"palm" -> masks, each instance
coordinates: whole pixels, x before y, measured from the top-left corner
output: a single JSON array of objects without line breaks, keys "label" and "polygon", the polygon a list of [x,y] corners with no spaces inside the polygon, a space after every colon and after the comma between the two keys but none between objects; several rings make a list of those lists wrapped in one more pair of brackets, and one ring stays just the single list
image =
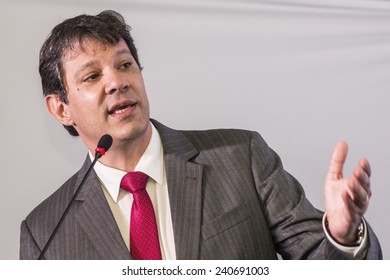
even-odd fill
[{"label": "palm", "polygon": [[370,186],[370,167],[367,160],[361,160],[358,167],[354,171],[353,175],[348,179],[343,178],[342,172],[348,149],[346,142],[339,142],[336,146],[334,150],[325,183],[325,204],[330,233],[340,244],[348,244],[355,241],[357,228],[361,222],[361,218],[367,209],[368,204],[368,200],[371,195]]}]

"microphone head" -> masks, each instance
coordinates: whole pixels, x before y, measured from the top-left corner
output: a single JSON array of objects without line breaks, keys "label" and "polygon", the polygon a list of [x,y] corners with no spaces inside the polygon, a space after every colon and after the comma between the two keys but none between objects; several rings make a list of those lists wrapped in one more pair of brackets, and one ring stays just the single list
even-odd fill
[{"label": "microphone head", "polygon": [[102,148],[107,152],[111,146],[113,141],[113,138],[108,134],[104,134],[100,139],[97,145],[98,148]]},{"label": "microphone head", "polygon": [[97,148],[95,149],[96,153],[95,158],[98,154],[99,156],[99,157],[104,155],[109,149],[111,146],[113,141],[112,137],[108,134],[104,134],[100,139],[97,145]]}]

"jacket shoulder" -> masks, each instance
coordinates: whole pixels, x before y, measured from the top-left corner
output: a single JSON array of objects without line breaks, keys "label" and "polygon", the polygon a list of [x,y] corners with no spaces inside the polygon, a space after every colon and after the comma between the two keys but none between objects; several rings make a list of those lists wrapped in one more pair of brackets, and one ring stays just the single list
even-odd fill
[{"label": "jacket shoulder", "polygon": [[254,131],[239,129],[212,129],[214,130],[194,131],[182,131],[189,141],[197,148],[204,151],[206,150],[221,149],[228,149],[227,152],[231,151],[233,149],[235,151],[241,150],[241,152],[252,153],[253,149],[268,153],[270,149],[269,147],[263,138],[258,132]]},{"label": "jacket shoulder", "polygon": [[250,143],[251,140],[254,134],[259,134],[253,131],[238,129],[213,129],[211,130],[191,130],[181,131],[191,142],[195,144],[206,145],[235,145],[239,144]]},{"label": "jacket shoulder", "polygon": [[79,171],[71,177],[61,186],[53,193],[32,210],[26,218],[26,222],[30,228],[34,228],[36,226],[42,226],[46,223],[50,228],[50,224],[54,224],[59,219],[74,193],[76,189],[76,182],[78,177]]}]

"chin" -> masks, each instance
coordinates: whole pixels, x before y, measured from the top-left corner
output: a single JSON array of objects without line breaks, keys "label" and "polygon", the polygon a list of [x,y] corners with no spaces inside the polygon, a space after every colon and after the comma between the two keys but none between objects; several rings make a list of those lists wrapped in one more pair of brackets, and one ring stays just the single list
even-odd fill
[{"label": "chin", "polygon": [[134,124],[130,126],[121,128],[120,131],[115,131],[117,132],[112,134],[113,138],[119,141],[133,141],[137,139],[141,139],[148,138],[148,133],[149,121],[144,125],[134,125]]}]

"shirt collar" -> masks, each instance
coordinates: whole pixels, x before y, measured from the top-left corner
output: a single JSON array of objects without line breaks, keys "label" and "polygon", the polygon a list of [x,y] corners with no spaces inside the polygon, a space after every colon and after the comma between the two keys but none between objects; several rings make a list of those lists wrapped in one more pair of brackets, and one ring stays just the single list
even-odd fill
[{"label": "shirt collar", "polygon": [[[156,128],[152,125],[152,134],[151,139],[144,153],[133,171],[140,171],[146,174],[155,181],[158,185],[162,185],[163,181],[163,148],[160,136]],[[94,169],[99,179],[106,190],[110,195],[114,202],[117,203],[120,189],[120,183],[123,177],[127,172],[106,166],[98,161],[95,165]],[[91,153],[88,154],[93,161],[93,157]]]}]

